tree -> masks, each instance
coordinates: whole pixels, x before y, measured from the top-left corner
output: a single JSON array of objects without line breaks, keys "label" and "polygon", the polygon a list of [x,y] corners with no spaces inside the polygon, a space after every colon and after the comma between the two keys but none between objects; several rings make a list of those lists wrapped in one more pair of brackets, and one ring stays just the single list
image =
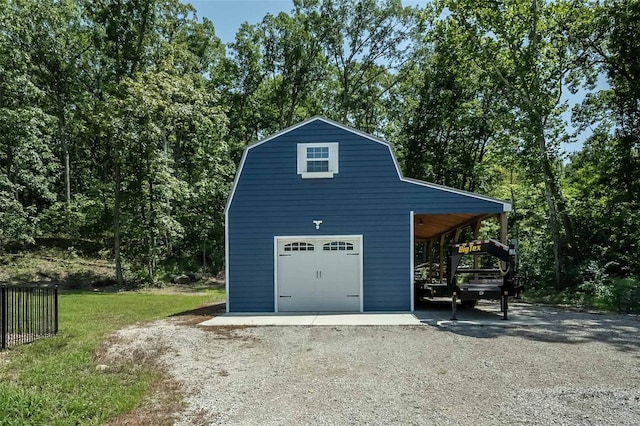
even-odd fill
[{"label": "tree", "polygon": [[347,0],[336,2],[332,0],[295,0],[295,13],[308,15],[312,21],[316,38],[322,41],[326,55],[331,63],[334,82],[327,84],[328,88],[336,87],[337,91],[329,96],[331,103],[325,110],[328,115],[346,124],[350,124],[364,131],[373,132],[381,130],[381,119],[375,110],[378,103],[382,101],[389,91],[402,80],[403,75],[400,71],[412,58],[412,49],[408,37],[415,25],[413,9],[403,7],[400,0],[387,0],[383,1],[367,0],[363,1]]},{"label": "tree", "polygon": [[608,81],[613,93],[613,97],[608,97],[605,91],[605,99],[609,99],[608,108],[614,117],[616,126],[615,141],[613,147],[615,154],[614,170],[618,171],[621,181],[621,187],[626,190],[624,197],[625,201],[637,201],[637,197],[640,192],[640,45],[636,42],[640,37],[640,3],[633,1],[611,1],[599,20],[600,27],[607,27],[607,22],[612,22],[608,39],[607,53],[603,54]]},{"label": "tree", "polygon": [[[510,114],[499,91],[498,84],[487,72],[475,64],[466,51],[464,31],[458,26],[442,21],[437,23],[421,42],[431,46],[416,67],[420,77],[415,79],[405,92],[403,102],[409,105],[404,114],[408,117],[399,136],[405,173],[409,176],[470,191],[477,191],[483,175],[483,160],[489,144],[498,141],[504,133],[505,124],[509,121]],[[416,85],[419,89],[416,96]]]},{"label": "tree", "polygon": [[223,103],[229,107],[229,135],[235,146],[233,156],[235,164],[239,164],[242,149],[246,144],[258,139],[261,132],[260,118],[258,113],[260,100],[258,98],[257,93],[265,78],[265,72],[261,66],[262,56],[260,45],[260,34],[256,27],[244,22],[236,33],[235,42],[230,44],[230,56],[226,61],[225,71],[228,75],[227,87],[223,92],[224,99]]},{"label": "tree", "polygon": [[73,112],[82,109],[81,94],[84,89],[83,73],[89,64],[87,54],[90,44],[88,34],[83,26],[79,5],[69,0],[59,2],[48,0],[36,3],[30,11],[33,20],[34,34],[33,42],[29,49],[32,53],[36,83],[42,89],[47,100],[46,109],[50,115],[56,118],[57,126],[55,138],[59,146],[64,173],[63,183],[65,203],[68,211],[71,201],[71,176],[70,155],[74,122]]},{"label": "tree", "polygon": [[564,183],[568,196],[569,205],[576,220],[575,235],[582,243],[576,250],[580,261],[576,265],[576,270],[581,275],[585,269],[596,267],[608,275],[625,277],[640,274],[640,246],[636,241],[640,231],[640,204],[637,197],[629,197],[627,189],[629,185],[636,186],[639,178],[640,160],[637,154],[632,159],[635,163],[635,181],[628,183],[625,176],[625,160],[621,160],[621,151],[618,139],[598,129],[586,142],[582,151],[573,155],[567,169]]},{"label": "tree", "polygon": [[591,54],[588,60],[595,65],[592,83],[599,74],[607,80],[608,88],[589,94],[582,105],[574,109],[574,120],[582,128],[591,127],[595,129],[582,151],[573,155],[567,169],[565,184],[568,190],[572,214],[577,218],[576,237],[585,242],[578,247],[582,261],[577,267],[583,269],[591,264],[609,275],[626,277],[640,274],[640,247],[637,243],[637,236],[640,231],[640,221],[638,197],[640,185],[640,48],[636,41],[640,36],[640,3],[633,1],[608,1],[594,9],[595,19],[586,30],[591,36],[584,39],[584,44]]},{"label": "tree", "polygon": [[0,252],[7,240],[33,241],[38,212],[55,200],[53,185],[59,164],[51,150],[51,129],[56,121],[41,108],[43,93],[35,83],[32,73],[34,61],[30,48],[36,35],[31,26],[31,4],[11,1],[1,1],[0,6],[0,44],[0,202],[2,209],[0,216]]},{"label": "tree", "polygon": [[537,0],[521,0],[487,3],[471,1],[445,1],[441,5],[451,13],[444,19],[461,26],[466,31],[466,45],[480,67],[493,71],[494,78],[502,83],[502,94],[506,96],[517,117],[511,130],[520,136],[519,157],[528,171],[543,182],[550,231],[553,243],[553,265],[556,287],[566,286],[565,254],[573,247],[573,226],[559,182],[559,143],[567,138],[565,126],[560,114],[567,108],[562,99],[563,92],[572,82],[579,81],[577,76],[587,52],[577,40],[585,20],[589,19],[589,12],[580,0],[559,0],[551,2],[544,2]]},{"label": "tree", "polygon": [[634,1],[610,1],[595,10],[596,18],[589,29],[593,35],[585,44],[592,54],[590,58],[594,64],[600,64],[599,70],[605,74],[609,88],[589,95],[581,107],[575,108],[574,115],[575,121],[583,128],[596,123],[599,132],[610,134],[610,147],[615,152],[616,162],[612,165],[620,177],[620,187],[625,189],[626,193],[625,199],[630,201],[635,199],[640,189],[638,185],[638,148],[640,144],[640,47],[635,41],[640,35],[640,4]]},{"label": "tree", "polygon": [[327,60],[322,51],[321,41],[311,32],[311,24],[309,16],[297,13],[292,16],[283,13],[276,16],[267,15],[260,25],[260,32],[262,37],[263,55],[263,66],[268,77],[265,84],[269,93],[269,98],[264,100],[275,107],[276,114],[269,130],[274,131],[288,127],[298,120],[303,119],[311,115],[308,110],[313,108],[313,101],[319,86],[326,77]]},{"label": "tree", "polygon": [[305,119],[323,110],[322,88],[327,78],[326,68],[327,64],[319,38],[312,30],[313,22],[309,16],[301,13],[296,13],[291,16],[282,12],[276,16],[268,15],[257,25],[242,24],[236,35],[235,43],[230,44],[230,57],[227,62],[227,69],[229,73],[229,84],[224,93],[224,102],[230,106],[230,135],[234,143],[234,160],[239,163],[241,150],[248,143],[292,125],[295,121]]}]

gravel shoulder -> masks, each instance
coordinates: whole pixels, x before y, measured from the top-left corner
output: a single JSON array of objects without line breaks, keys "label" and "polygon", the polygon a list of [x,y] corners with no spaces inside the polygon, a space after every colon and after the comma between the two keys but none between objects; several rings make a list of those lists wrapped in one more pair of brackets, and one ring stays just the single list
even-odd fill
[{"label": "gravel shoulder", "polygon": [[640,425],[640,319],[636,316],[574,312],[545,307],[515,305],[511,309],[534,309],[554,325],[513,327],[461,326],[443,328],[434,326],[253,327],[249,328],[199,327],[179,317],[124,329],[114,336],[103,357],[108,362],[136,361],[143,354],[153,354],[157,361],[178,384],[185,399],[182,410],[175,414],[175,425],[206,424],[275,425],[324,424],[462,424],[497,425],[512,424],[545,425],[549,424],[588,425],[605,424]]}]

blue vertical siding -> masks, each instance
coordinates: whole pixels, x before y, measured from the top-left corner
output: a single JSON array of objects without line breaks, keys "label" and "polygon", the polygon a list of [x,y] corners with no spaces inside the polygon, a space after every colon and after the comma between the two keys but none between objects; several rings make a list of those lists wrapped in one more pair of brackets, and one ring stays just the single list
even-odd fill
[{"label": "blue vertical siding", "polygon": [[[229,310],[233,312],[268,312],[274,310],[274,236],[315,236],[349,234],[363,234],[363,252],[364,310],[369,311],[410,310],[411,293],[410,288],[410,211],[423,214],[452,213],[502,213],[503,205],[499,203],[418,185],[400,180],[387,146],[321,120],[314,120],[248,150],[228,211],[228,224]],[[339,142],[339,173],[331,179],[302,179],[297,173],[297,143],[312,143]],[[320,230],[315,229],[313,220],[323,220]]]}]

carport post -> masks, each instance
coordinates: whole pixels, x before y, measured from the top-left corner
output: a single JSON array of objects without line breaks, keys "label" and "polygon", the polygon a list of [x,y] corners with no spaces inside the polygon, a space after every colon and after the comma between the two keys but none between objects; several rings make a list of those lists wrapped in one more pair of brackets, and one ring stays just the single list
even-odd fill
[{"label": "carport post", "polygon": [[457,309],[457,295],[455,291],[453,292],[452,301],[452,316],[451,320],[453,321],[457,321],[457,315],[456,317]]},{"label": "carport post", "polygon": [[410,304],[411,312],[415,311],[415,227],[415,212],[411,210],[410,215],[410,236],[409,234],[410,242]]},{"label": "carport post", "polygon": [[427,262],[428,252],[427,254],[428,248],[428,244],[425,240],[422,244],[423,245],[422,250],[422,263],[423,263]]},{"label": "carport post", "polygon": [[456,244],[458,243],[462,232],[463,228],[459,227],[460,228],[456,228],[454,236],[454,240],[453,243]]},{"label": "carport post", "polygon": [[503,317],[502,320],[508,320],[507,314],[508,308],[508,290],[504,290],[502,298]]},{"label": "carport post", "polygon": [[507,244],[507,213],[502,213],[499,215],[500,233],[500,240],[503,244]]},{"label": "carport post", "polygon": [[441,283],[443,279],[444,271],[444,252],[445,234],[440,235],[439,254],[439,282]]},{"label": "carport post", "polygon": [[428,277],[429,283],[432,283],[433,275],[433,239],[430,239],[428,243],[427,253],[428,255],[427,263],[428,265]]},{"label": "carport post", "polygon": [[[480,229],[482,221],[480,220],[479,220],[475,222],[473,230],[473,241],[478,240],[479,234]],[[473,268],[478,270],[479,266],[479,257],[477,256],[473,256]],[[479,277],[478,273],[474,273],[474,280],[478,280],[480,278]]]},{"label": "carport post", "polygon": [[[507,244],[507,213],[502,213],[499,215],[500,229],[500,240],[503,244]],[[508,290],[503,287],[503,293],[501,302],[502,308],[503,316],[502,320],[508,320]],[[505,270],[508,266],[506,262],[502,262],[503,267]]]}]

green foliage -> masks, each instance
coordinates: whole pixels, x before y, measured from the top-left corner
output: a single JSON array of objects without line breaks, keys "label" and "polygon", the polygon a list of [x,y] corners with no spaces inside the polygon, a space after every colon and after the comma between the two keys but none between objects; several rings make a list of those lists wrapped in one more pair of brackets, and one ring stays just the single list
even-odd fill
[{"label": "green foliage", "polygon": [[41,236],[65,236],[73,238],[80,238],[92,235],[99,236],[100,223],[102,218],[102,207],[99,200],[90,197],[84,194],[73,194],[69,203],[61,201],[56,202],[42,212],[39,217],[39,222],[38,231]]},{"label": "green foliage", "polygon": [[350,124],[364,131],[374,133],[382,131],[379,115],[384,113],[384,101],[390,91],[399,84],[404,76],[404,65],[413,60],[413,50],[407,41],[415,27],[415,11],[409,7],[403,7],[401,0],[387,0],[383,1],[367,0],[362,1],[346,0],[338,2],[325,0],[321,1],[294,1],[296,13],[310,16],[315,37],[321,42],[326,56],[331,64],[329,79],[326,85],[325,99],[327,106],[323,112],[329,117],[346,124]]},{"label": "green foliage", "polygon": [[[464,31],[453,22],[442,21],[438,23],[422,41],[430,46],[420,64],[420,77],[406,91],[405,97],[411,100],[407,113],[411,114],[399,135],[405,172],[409,176],[470,191],[486,190],[491,188],[481,188],[482,178],[487,172],[484,158],[489,146],[498,142],[506,130],[506,122],[510,117],[498,84],[485,70],[477,66],[472,55],[466,51]],[[415,85],[419,86],[419,93],[415,94]]]},{"label": "green foliage", "polygon": [[583,150],[573,156],[567,170],[565,186],[569,195],[572,213],[577,219],[576,236],[583,242],[578,249],[575,263],[577,268],[594,262],[609,275],[621,278],[640,275],[640,244],[637,239],[640,232],[640,202],[637,197],[640,192],[640,62],[637,43],[631,41],[640,36],[640,5],[633,1],[610,1],[598,6],[592,29],[594,36],[599,42],[592,45],[592,54],[602,65],[601,72],[605,73],[610,88],[589,96],[574,112],[574,119],[583,126],[595,125],[596,129],[585,145]]},{"label": "green foliage", "polygon": [[625,156],[630,161],[635,161],[639,168],[640,163],[627,153],[622,153],[618,147],[618,140],[601,133],[596,133],[585,146],[584,150],[574,156],[567,170],[566,186],[573,214],[577,218],[576,235],[583,243],[577,250],[577,262],[594,260],[610,274],[621,276],[636,275],[640,272],[640,244],[638,240],[638,230],[640,230],[640,204],[637,199],[636,181],[624,181],[624,162],[619,161]]},{"label": "green foliage", "polygon": [[[104,259],[115,259],[116,277],[154,284],[171,274],[200,269],[221,270],[224,266],[224,207],[244,145],[318,113],[396,142],[396,150],[407,175],[512,201],[515,207],[509,218],[512,237],[519,238],[521,264],[535,287],[547,291],[549,283],[595,293],[608,280],[640,275],[638,196],[640,192],[639,114],[640,53],[636,41],[640,35],[640,7],[635,0],[608,0],[603,2],[519,0],[491,2],[441,0],[419,8],[404,8],[401,1],[295,0],[292,12],[266,16],[257,24],[242,24],[232,44],[222,45],[210,20],[198,20],[193,7],[175,0],[40,1],[0,0],[0,253],[17,244],[59,237],[95,243]],[[587,90],[585,102],[573,111],[574,126],[596,129],[582,150],[567,159],[560,145],[576,137],[567,127],[565,93]],[[598,78],[609,83],[606,90],[596,90]]]},{"label": "green foliage", "polygon": [[[117,269],[122,270],[122,259],[129,263],[123,268],[153,283],[157,264],[175,255],[176,247],[202,247],[220,268],[223,239],[221,216],[234,169],[224,138],[227,121],[217,88],[211,87],[223,62],[224,49],[215,35],[211,21],[197,22],[193,8],[172,0],[164,2],[147,1],[94,3],[81,1],[49,2],[7,1],[0,17],[6,29],[0,36],[0,64],[4,77],[0,81],[0,197],[1,209],[0,253],[6,243],[14,241],[32,242],[35,235],[94,239],[104,243],[116,240]],[[196,213],[210,216],[191,227],[193,216],[182,212],[196,204],[207,208]],[[196,249],[187,255],[199,255]]]},{"label": "green foliage", "polygon": [[523,295],[525,300],[530,302],[568,305],[586,308],[592,308],[610,311],[637,313],[640,309],[640,280],[637,276],[627,278],[607,278],[596,284],[593,279],[580,288],[565,289],[559,292],[544,288],[538,288],[528,289]]},{"label": "green foliage", "polygon": [[0,173],[0,256],[4,251],[4,244],[9,241],[26,242],[30,243],[34,241],[33,238],[34,232],[33,219],[34,213],[33,208],[25,208],[15,197],[15,185],[8,181],[6,175]]},{"label": "green foliage", "polygon": [[633,276],[635,277],[621,278],[614,278],[609,281],[610,285],[610,289],[608,293],[611,297],[606,300],[615,302],[614,308],[617,308],[619,311],[624,312],[630,311],[636,313],[640,312],[640,276]]}]

